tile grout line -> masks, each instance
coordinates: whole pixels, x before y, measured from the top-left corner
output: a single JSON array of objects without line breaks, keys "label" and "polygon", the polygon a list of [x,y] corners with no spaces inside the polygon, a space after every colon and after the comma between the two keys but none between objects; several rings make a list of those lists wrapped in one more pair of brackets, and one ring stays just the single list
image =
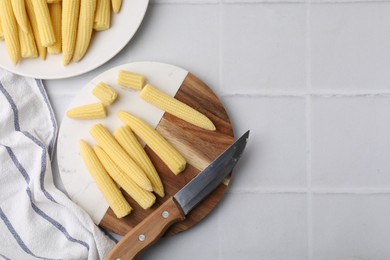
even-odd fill
[{"label": "tile grout line", "polygon": [[311,140],[311,100],[312,96],[311,67],[311,31],[310,12],[311,0],[305,0],[305,26],[306,24],[305,33],[305,59],[306,81],[306,87],[307,95],[305,96],[306,126],[306,159],[307,193],[307,247],[307,256],[309,260],[313,260],[313,227],[312,192],[312,177],[311,166],[312,160],[311,153],[312,149]]}]

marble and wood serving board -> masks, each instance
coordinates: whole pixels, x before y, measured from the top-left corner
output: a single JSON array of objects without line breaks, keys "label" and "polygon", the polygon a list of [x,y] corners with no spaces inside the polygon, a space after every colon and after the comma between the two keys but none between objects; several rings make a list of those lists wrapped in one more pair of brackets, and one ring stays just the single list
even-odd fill
[{"label": "marble and wood serving board", "polygon": [[[118,66],[101,74],[85,86],[71,103],[70,107],[91,103],[99,101],[92,94],[92,90],[96,84],[102,81],[112,86],[118,91],[119,99],[112,105],[108,107],[108,117],[103,119],[89,120],[74,120],[65,117],[61,125],[58,139],[57,156],[61,179],[70,198],[87,212],[91,216],[95,223],[117,234],[124,235],[129,231],[167,199],[172,196],[209,164],[234,141],[232,125],[222,103],[209,87],[194,75],[186,70],[167,64],[152,62],[138,62]],[[122,124],[115,114],[121,110],[127,111],[142,118],[156,128],[187,160],[187,165],[185,170],[177,176],[172,173],[147,145],[145,149],[159,173],[165,188],[165,198],[158,198],[153,208],[145,210],[140,207],[123,191],[124,195],[133,208],[131,214],[121,219],[116,218],[90,176],[83,162],[79,152],[79,140],[83,139],[92,145],[96,143],[88,133],[91,126],[97,123],[102,123],[112,132]],[[216,131],[203,130],[156,108],[140,99],[137,91],[123,88],[116,83],[117,73],[122,69],[143,74],[147,82],[162,90],[194,108],[209,117],[216,127]],[[172,235],[187,229],[207,216],[220,200],[229,182],[228,178],[219,187],[190,213],[185,221],[175,224],[167,231],[166,235]]]}]

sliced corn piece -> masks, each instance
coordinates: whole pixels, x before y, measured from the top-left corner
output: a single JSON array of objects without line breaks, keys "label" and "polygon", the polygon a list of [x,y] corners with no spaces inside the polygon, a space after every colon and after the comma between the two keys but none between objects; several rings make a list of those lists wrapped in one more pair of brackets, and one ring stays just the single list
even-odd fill
[{"label": "sliced corn piece", "polygon": [[96,124],[90,129],[90,133],[99,145],[108,153],[113,160],[120,168],[123,171],[136,183],[142,188],[148,191],[153,191],[152,186],[149,180],[143,171],[133,160],[125,151],[119,144],[108,130],[101,124]]},{"label": "sliced corn piece", "polygon": [[55,35],[53,27],[50,16],[48,5],[46,1],[47,0],[32,0],[34,11],[36,15],[39,32],[42,45],[45,47],[52,46],[56,41]]},{"label": "sliced corn piece", "polygon": [[122,86],[138,90],[140,90],[144,87],[145,83],[145,80],[143,75],[123,70],[120,70],[118,74],[118,76],[117,83]]},{"label": "sliced corn piece", "polygon": [[184,103],[170,96],[154,87],[148,84],[141,90],[140,95],[141,98],[159,108],[181,119],[204,129],[213,131],[216,129],[214,125],[211,120],[201,113]]},{"label": "sliced corn piece", "polygon": [[102,163],[104,167],[113,180],[135,200],[143,209],[147,209],[151,207],[155,202],[156,198],[152,193],[141,188],[127,175],[117,166],[111,158],[102,148],[98,146],[94,146],[94,150],[96,154]]},{"label": "sliced corn piece", "polygon": [[63,0],[62,3],[62,53],[63,51],[62,60],[64,66],[68,65],[73,57],[76,41],[78,25],[79,18],[80,4],[80,0]]},{"label": "sliced corn piece", "polygon": [[34,58],[38,56],[38,53],[34,37],[31,26],[29,20],[27,24],[28,32],[24,32],[19,26],[19,36],[21,48],[21,56],[24,58]]},{"label": "sliced corn piece", "polygon": [[138,136],[156,153],[174,174],[176,175],[183,171],[186,165],[186,161],[182,155],[163,137],[153,128],[148,124],[141,119],[126,112],[121,111],[118,114],[119,119],[124,123],[128,125],[134,132]]},{"label": "sliced corn piece", "polygon": [[90,104],[77,107],[71,109],[67,111],[67,115],[69,118],[80,119],[95,119],[104,118],[108,115],[107,114],[105,106],[101,103],[93,103],[95,104]]},{"label": "sliced corn piece", "polygon": [[128,126],[122,126],[114,132],[114,136],[119,143],[125,150],[144,171],[151,182],[152,183],[153,191],[161,197],[164,197],[164,190],[162,182],[153,164],[140,143],[137,138]]},{"label": "sliced corn piece", "polygon": [[17,64],[20,58],[21,54],[19,38],[18,31],[18,25],[15,17],[13,13],[12,7],[11,0],[0,0],[0,16],[2,20],[2,25],[6,46],[9,55],[13,63]]},{"label": "sliced corn piece", "polygon": [[47,50],[49,54],[57,54],[61,53],[62,49],[62,6],[61,2],[57,2],[49,5],[49,9],[51,20],[53,27],[55,35],[56,41],[53,45],[48,47]]},{"label": "sliced corn piece", "polygon": [[75,49],[73,57],[73,60],[77,62],[81,60],[84,56],[89,46],[92,34],[93,28],[94,20],[96,5],[96,0],[81,0],[80,9],[79,21]]},{"label": "sliced corn piece", "polygon": [[110,28],[111,11],[111,7],[110,0],[97,0],[96,13],[95,12],[94,24],[93,28],[97,31],[99,31],[106,30]]},{"label": "sliced corn piece", "polygon": [[119,13],[122,3],[122,0],[111,0],[112,6],[114,13]]},{"label": "sliced corn piece", "polygon": [[108,106],[112,104],[117,98],[118,94],[117,93],[112,87],[107,84],[103,82],[100,82],[100,83],[96,85],[92,92],[104,105]]},{"label": "sliced corn piece", "polygon": [[127,215],[131,212],[132,208],[126,200],[121,192],[114,182],[108,174],[93,150],[85,141],[81,140],[80,143],[80,152],[84,162],[87,167],[89,172],[111,208],[114,212],[117,217],[121,218]]},{"label": "sliced corn piece", "polygon": [[40,37],[39,32],[38,25],[35,12],[34,13],[33,5],[31,0],[25,0],[26,9],[28,14],[34,35],[35,40],[39,55],[41,60],[45,60],[46,58],[47,52],[47,48],[43,46]]},{"label": "sliced corn piece", "polygon": [[27,23],[28,23],[28,19],[25,6],[25,1],[23,0],[12,0],[12,6],[14,13],[15,17],[20,28],[26,33],[28,32]]}]

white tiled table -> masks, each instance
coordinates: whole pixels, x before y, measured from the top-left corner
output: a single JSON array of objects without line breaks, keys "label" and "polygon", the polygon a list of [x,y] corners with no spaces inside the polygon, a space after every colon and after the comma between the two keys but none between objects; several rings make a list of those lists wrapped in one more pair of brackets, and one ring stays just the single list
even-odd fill
[{"label": "white tiled table", "polygon": [[121,53],[108,63],[92,72],[68,80],[45,81],[59,124],[70,101],[81,87],[101,72],[117,65],[134,61],[149,60],[171,63],[189,70],[204,80],[222,99],[234,124],[237,135],[251,129],[250,141],[244,157],[236,170],[236,175],[224,200],[205,220],[188,231],[162,241],[142,255],[142,259],[390,259],[390,1],[366,1],[288,0],[282,1],[264,0],[156,0],[151,3],[144,21],[135,37]]}]

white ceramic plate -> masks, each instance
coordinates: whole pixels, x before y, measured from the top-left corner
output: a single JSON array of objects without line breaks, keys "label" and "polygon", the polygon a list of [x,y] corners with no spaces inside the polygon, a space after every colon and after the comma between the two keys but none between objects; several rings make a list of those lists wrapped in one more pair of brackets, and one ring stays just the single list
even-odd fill
[{"label": "white ceramic plate", "polygon": [[98,189],[90,175],[80,155],[79,148],[79,142],[81,138],[86,141],[91,145],[96,144],[89,133],[89,129],[96,123],[102,123],[111,131],[113,131],[122,125],[116,115],[120,110],[124,110],[142,118],[154,127],[160,122],[164,112],[139,98],[139,92],[121,87],[116,83],[118,71],[122,69],[145,75],[148,83],[157,86],[169,95],[174,96],[182,84],[188,73],[186,70],[168,64],[153,62],[137,62],[119,66],[102,73],[82,88],[69,107],[73,107],[98,102],[98,99],[92,94],[92,90],[98,83],[102,81],[113,87],[118,93],[118,100],[108,107],[108,115],[106,118],[93,120],[78,120],[70,119],[65,116],[61,124],[58,138],[57,149],[57,156],[60,175],[66,191],[71,199],[88,213],[98,225],[109,207],[101,193]]},{"label": "white ceramic plate", "polygon": [[48,55],[44,62],[38,58],[34,59],[22,59],[17,65],[13,65],[7,53],[4,41],[0,41],[0,67],[19,75],[43,79],[54,79],[67,78],[83,74],[92,70],[98,67],[106,62],[116,55],[130,40],[134,35],[143,20],[148,4],[149,0],[133,0],[129,1],[123,1],[121,11],[117,14],[112,14],[111,27],[108,31],[94,32],[91,44],[85,57],[78,63],[73,62],[66,67],[62,66],[61,55]]}]

